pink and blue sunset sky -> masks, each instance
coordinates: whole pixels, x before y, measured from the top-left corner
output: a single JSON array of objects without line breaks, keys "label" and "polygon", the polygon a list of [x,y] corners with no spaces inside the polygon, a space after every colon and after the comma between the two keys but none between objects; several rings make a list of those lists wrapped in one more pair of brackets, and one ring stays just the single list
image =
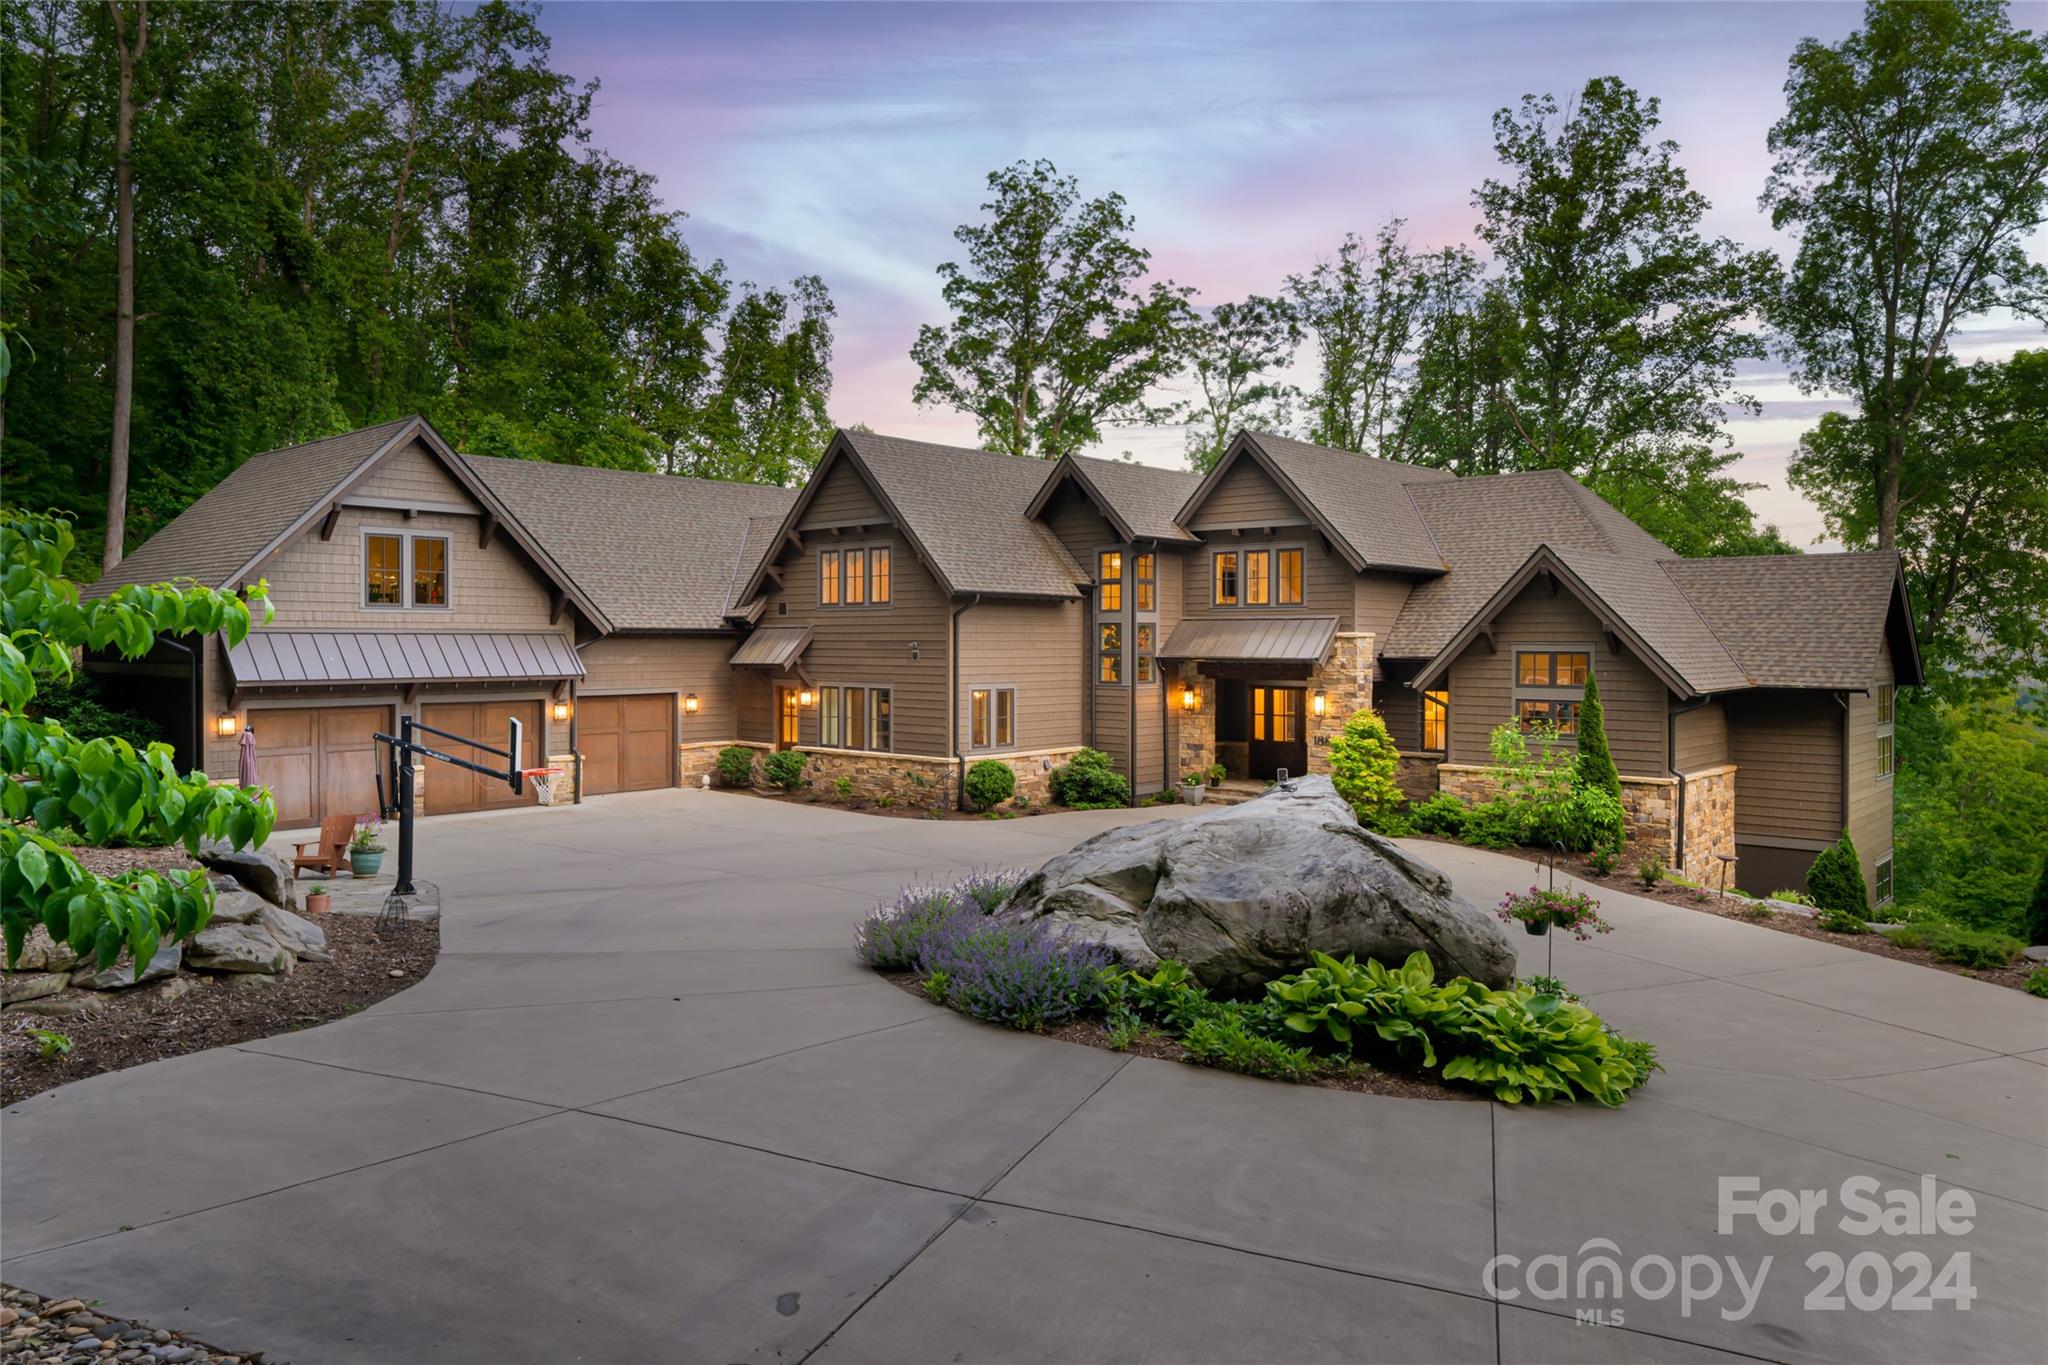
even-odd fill
[{"label": "pink and blue sunset sky", "polygon": [[[1084,193],[1123,192],[1159,275],[1198,287],[1203,304],[1279,290],[1283,278],[1397,215],[1419,248],[1473,240],[1472,189],[1494,170],[1489,118],[1530,91],[1569,97],[1591,77],[1612,74],[1662,101],[1664,125],[1694,183],[1713,204],[1709,230],[1787,252],[1756,205],[1769,165],[1765,134],[1780,112],[1787,59],[1801,37],[1836,41],[1858,26],[1860,4],[992,5],[553,3],[541,10],[558,69],[602,82],[594,117],[597,144],[656,175],[667,203],[686,212],[693,251],[723,258],[733,278],[775,283],[809,271],[826,279],[838,307],[832,416],[887,432],[973,445],[974,423],[961,413],[915,406],[909,349],[919,324],[944,318],[935,265],[958,255],[952,229],[977,217],[988,170],[1043,156],[1080,180]],[[1763,413],[1731,413],[1728,425],[1756,511],[1802,545],[1823,534],[1818,515],[1785,485],[1785,467],[1797,438],[1830,403],[1799,392],[1775,363],[1744,376]],[[2041,342],[2039,329],[1981,319],[1956,338],[1961,356],[1998,355]],[[1112,431],[1101,452],[1179,466],[1179,428]],[[1312,378],[1313,351],[1303,352],[1298,379]]]}]

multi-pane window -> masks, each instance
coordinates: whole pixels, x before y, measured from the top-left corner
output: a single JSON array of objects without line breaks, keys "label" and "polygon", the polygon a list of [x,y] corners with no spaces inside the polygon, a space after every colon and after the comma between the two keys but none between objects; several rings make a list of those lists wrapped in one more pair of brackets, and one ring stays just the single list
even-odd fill
[{"label": "multi-pane window", "polygon": [[1156,555],[1148,552],[1134,556],[1136,608],[1139,612],[1156,611]]},{"label": "multi-pane window", "polygon": [[1106,683],[1117,683],[1122,682],[1123,636],[1121,623],[1100,623],[1098,627],[1099,651],[1099,681]]},{"label": "multi-pane window", "polygon": [[1235,552],[1220,552],[1214,556],[1213,584],[1213,604],[1218,605],[1237,605],[1239,598],[1239,555]]},{"label": "multi-pane window", "polygon": [[887,547],[875,547],[868,550],[869,568],[869,596],[872,604],[881,605],[890,603],[892,586],[891,563],[891,550]]},{"label": "multi-pane window", "polygon": [[826,606],[838,605],[841,601],[840,581],[841,553],[836,550],[821,551],[819,580],[820,584],[819,597],[820,604]]},{"label": "multi-pane window", "polygon": [[861,550],[850,550],[845,552],[845,604],[851,606],[866,604],[866,553]]},{"label": "multi-pane window", "polygon": [[363,536],[363,599],[365,606],[443,608],[449,606],[450,580],[449,558],[450,542],[446,536],[408,535],[392,532],[370,532]]},{"label": "multi-pane window", "polygon": [[970,712],[969,735],[970,749],[1013,748],[1016,742],[1015,691],[1010,688],[977,687],[970,690]]},{"label": "multi-pane window", "polygon": [[1547,650],[1516,652],[1515,661],[1514,716],[1525,733],[1541,726],[1554,726],[1561,735],[1569,737],[1577,734],[1580,705],[1590,666],[1591,651]]},{"label": "multi-pane window", "polygon": [[1893,774],[1895,761],[1894,744],[1894,686],[1888,683],[1878,685],[1875,690],[1876,730],[1876,763],[1878,777],[1887,778]]},{"label": "multi-pane window", "polygon": [[1098,553],[1098,574],[1099,610],[1106,613],[1122,611],[1123,602],[1123,554],[1119,551],[1108,550]]},{"label": "multi-pane window", "polygon": [[819,746],[878,751],[886,751],[892,747],[892,696],[890,688],[828,685],[818,690]]},{"label": "multi-pane window", "polygon": [[888,605],[892,593],[891,551],[886,547],[877,546],[858,549],[834,549],[821,552],[819,574],[819,602],[821,606],[839,606]]},{"label": "multi-pane window", "polygon": [[1447,720],[1449,695],[1447,691],[1428,691],[1422,695],[1422,747],[1427,751],[1440,752],[1447,748]]},{"label": "multi-pane window", "polygon": [[1248,605],[1267,605],[1270,600],[1270,552],[1265,550],[1253,550],[1244,552],[1243,585],[1244,602]]},{"label": "multi-pane window", "polygon": [[1134,627],[1135,658],[1134,665],[1134,680],[1141,684],[1153,682],[1155,676],[1156,624],[1149,622],[1139,622]]},{"label": "multi-pane window", "polygon": [[1890,903],[1894,895],[1893,856],[1889,853],[1878,859],[1874,866],[1874,890],[1875,902],[1880,905]]},{"label": "multi-pane window", "polygon": [[1303,690],[1295,688],[1276,688],[1254,687],[1252,691],[1251,719],[1252,723],[1251,740],[1284,743],[1299,741],[1302,733]]},{"label": "multi-pane window", "polygon": [[1276,552],[1276,601],[1282,605],[1300,605],[1304,600],[1304,551],[1298,548],[1285,548]]}]

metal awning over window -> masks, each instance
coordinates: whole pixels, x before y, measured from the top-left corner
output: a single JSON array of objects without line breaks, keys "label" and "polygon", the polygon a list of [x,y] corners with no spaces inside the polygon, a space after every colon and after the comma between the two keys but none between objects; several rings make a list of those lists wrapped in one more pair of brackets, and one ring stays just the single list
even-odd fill
[{"label": "metal awning over window", "polygon": [[812,626],[774,626],[757,628],[740,646],[729,662],[734,666],[788,669],[793,667],[810,642],[813,634]]},{"label": "metal awning over window", "polygon": [[1262,616],[1231,613],[1185,619],[1177,625],[1158,655],[1163,660],[1199,660],[1222,663],[1319,665],[1327,658],[1334,644],[1338,621],[1335,616]]},{"label": "metal awning over window", "polygon": [[585,669],[566,636],[554,633],[490,633],[389,631],[335,632],[255,630],[227,652],[235,687],[278,685],[562,680],[582,677]]}]

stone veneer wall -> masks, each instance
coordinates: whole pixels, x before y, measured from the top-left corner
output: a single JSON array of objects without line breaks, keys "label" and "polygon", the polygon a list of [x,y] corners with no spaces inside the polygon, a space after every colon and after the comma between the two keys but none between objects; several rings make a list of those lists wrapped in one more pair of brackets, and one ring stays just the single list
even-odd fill
[{"label": "stone veneer wall", "polygon": [[1413,752],[1403,751],[1397,755],[1396,784],[1412,803],[1425,802],[1440,791],[1439,769],[1445,760],[1441,752]]},{"label": "stone veneer wall", "polygon": [[[1622,796],[1627,828],[1623,859],[1638,864],[1653,859],[1667,866],[1672,863],[1676,821],[1677,781],[1671,778],[1621,775]],[[1496,793],[1486,767],[1443,763],[1438,768],[1441,789],[1473,804],[1488,800]]]},{"label": "stone veneer wall", "polygon": [[[1735,855],[1736,766],[1723,765],[1685,774],[1684,865],[1679,875],[1707,886],[1722,886],[1724,865],[1716,854]],[[1732,864],[1726,865],[1726,885],[1735,885],[1735,869]]]},{"label": "stone veneer wall", "polygon": [[[843,776],[852,782],[851,798],[875,803],[887,798],[891,806],[942,811],[956,808],[956,785],[961,769],[956,760],[945,757],[813,748],[803,748],[809,760],[804,770],[812,791],[823,800],[837,800],[836,782]],[[1012,800],[1022,798],[1034,807],[1049,804],[1051,771],[1066,762],[1081,745],[1023,753],[978,754],[968,757],[967,768],[984,759],[1000,762],[1011,769],[1017,782]]]},{"label": "stone veneer wall", "polygon": [[[1205,770],[1216,761],[1215,728],[1216,685],[1213,679],[1203,675],[1189,662],[1180,665],[1180,684],[1193,686],[1198,694],[1197,706],[1193,712],[1182,710],[1179,716],[1178,765],[1176,775],[1190,771]],[[1176,686],[1169,689],[1169,706],[1181,706],[1181,686]]]},{"label": "stone veneer wall", "polygon": [[[1357,710],[1370,707],[1373,687],[1372,661],[1374,634],[1367,632],[1341,632],[1336,635],[1330,656],[1306,681],[1310,703],[1307,716],[1308,772],[1328,774],[1331,768],[1328,745],[1333,737],[1342,733],[1346,720]],[[1313,699],[1318,690],[1326,695],[1325,713],[1319,717],[1314,713]]]}]

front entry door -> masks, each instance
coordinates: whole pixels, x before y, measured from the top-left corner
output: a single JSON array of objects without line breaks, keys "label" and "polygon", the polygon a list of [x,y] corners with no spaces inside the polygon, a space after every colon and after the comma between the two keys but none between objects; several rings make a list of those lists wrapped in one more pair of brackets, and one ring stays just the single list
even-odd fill
[{"label": "front entry door", "polygon": [[1291,776],[1301,776],[1307,769],[1304,722],[1305,688],[1253,686],[1250,691],[1250,710],[1249,775],[1256,779],[1273,779],[1283,769]]},{"label": "front entry door", "polygon": [[799,728],[801,712],[799,692],[794,688],[777,688],[777,749],[788,749],[796,747],[799,742]]}]

